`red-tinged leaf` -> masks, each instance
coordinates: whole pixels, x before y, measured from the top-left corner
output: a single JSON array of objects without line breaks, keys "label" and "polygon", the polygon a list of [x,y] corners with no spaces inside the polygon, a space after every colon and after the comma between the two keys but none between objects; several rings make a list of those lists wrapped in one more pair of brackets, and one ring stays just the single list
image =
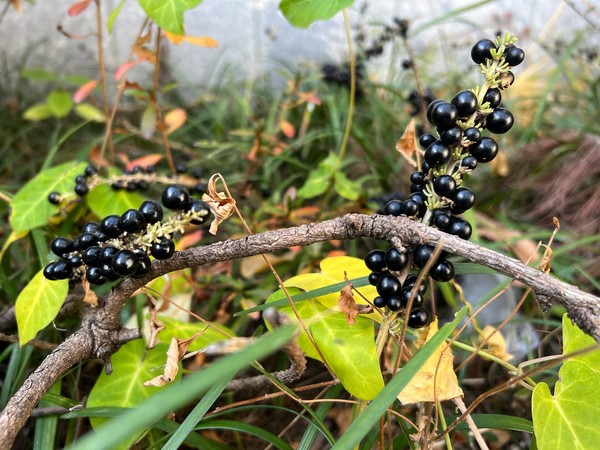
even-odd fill
[{"label": "red-tinged leaf", "polygon": [[166,135],[170,134],[182,126],[185,122],[187,117],[186,112],[182,108],[178,108],[169,112],[165,115],[164,122],[166,126]]},{"label": "red-tinged leaf", "polygon": [[119,81],[131,68],[137,65],[143,61],[141,60],[136,60],[132,61],[129,61],[122,64],[119,67],[115,73],[114,76],[115,81]]},{"label": "red-tinged leaf", "polygon": [[310,104],[317,105],[317,106],[321,105],[321,100],[316,95],[314,91],[309,91],[311,92],[303,92],[299,93],[299,99],[303,102],[312,103]]},{"label": "red-tinged leaf", "polygon": [[144,156],[140,157],[126,163],[126,169],[131,170],[137,166],[144,168],[144,169],[150,166],[156,165],[164,156],[160,154],[149,154]]},{"label": "red-tinged leaf", "polygon": [[16,12],[20,13],[21,11],[21,9],[20,0],[11,0],[11,3]]},{"label": "red-tinged leaf", "polygon": [[280,128],[283,134],[287,137],[291,139],[295,136],[295,128],[290,122],[286,120],[282,120],[280,123]]},{"label": "red-tinged leaf", "polygon": [[82,85],[78,90],[77,90],[73,96],[73,102],[77,104],[81,102],[87,98],[91,93],[99,82],[96,80],[92,80]]},{"label": "red-tinged leaf", "polygon": [[172,44],[177,45],[181,44],[183,42],[189,43],[196,46],[214,48],[218,46],[217,41],[212,38],[204,36],[198,36],[178,35],[164,31],[164,33],[167,38]]},{"label": "red-tinged leaf", "polygon": [[78,16],[80,14],[86,10],[91,2],[91,0],[82,0],[70,6],[68,10],[68,15],[72,17]]},{"label": "red-tinged leaf", "polygon": [[177,242],[176,247],[176,251],[181,251],[188,248],[193,246],[203,238],[204,234],[203,230],[199,230],[189,233],[184,236]]}]

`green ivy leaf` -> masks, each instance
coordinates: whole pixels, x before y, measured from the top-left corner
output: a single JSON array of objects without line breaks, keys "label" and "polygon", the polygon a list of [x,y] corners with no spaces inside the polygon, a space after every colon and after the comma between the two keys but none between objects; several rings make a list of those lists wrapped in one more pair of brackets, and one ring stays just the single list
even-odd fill
[{"label": "green ivy leaf", "polygon": [[183,21],[183,16],[186,11],[195,7],[203,0],[137,0],[146,13],[159,27],[168,32],[178,35],[185,35]]},{"label": "green ivy leaf", "polygon": [[[545,383],[539,383],[534,390],[532,401],[532,410],[534,429],[538,449],[577,448],[585,449],[596,448],[600,438],[600,430],[597,426],[597,421],[600,414],[600,405],[597,400],[600,396],[600,349],[567,359],[559,371],[559,378],[555,386],[554,395],[551,394],[549,386]],[[564,315],[563,319],[564,355],[595,345],[594,339],[584,333]]]},{"label": "green ivy leaf", "polygon": [[90,121],[97,122],[101,123],[106,121],[106,117],[103,111],[96,107],[88,103],[82,103],[76,105],[74,109],[75,113],[82,118]]},{"label": "green ivy leaf", "polygon": [[56,191],[62,194],[73,192],[75,184],[74,177],[83,173],[86,163],[70,162],[43,171],[25,185],[12,199],[11,208],[10,223],[16,233],[33,229],[47,224],[50,218],[58,212],[59,208],[55,205],[50,204],[47,197],[50,192]]},{"label": "green ivy leaf", "polygon": [[355,201],[359,198],[360,192],[359,188],[359,184],[350,180],[346,177],[344,173],[339,170],[335,172],[335,191],[341,196],[349,200]]},{"label": "green ivy leaf", "polygon": [[[347,391],[359,399],[371,400],[383,389],[384,385],[375,349],[373,321],[364,317],[357,316],[354,325],[348,325],[345,314],[327,308],[317,300],[309,300],[295,305],[301,319],[307,326],[312,336],[331,369]],[[298,339],[298,344],[309,357],[320,360],[319,355],[304,331]],[[278,290],[267,299],[267,303],[284,298],[283,290]],[[296,316],[290,307],[280,308],[293,322],[297,322]],[[293,288],[287,288],[290,295],[301,293],[301,289]]]},{"label": "green ivy leaf", "polygon": [[298,190],[297,194],[299,198],[306,199],[312,198],[322,194],[327,190],[334,172],[337,166],[338,159],[336,155],[331,152],[325,159],[320,162],[315,170],[310,173],[304,185]]},{"label": "green ivy leaf", "polygon": [[47,103],[37,103],[26,109],[23,114],[23,118],[30,121],[39,121],[47,119],[53,116],[52,110]]},{"label": "green ivy leaf", "polygon": [[15,308],[15,312],[19,335],[19,339],[20,345],[24,345],[36,336],[36,334],[54,320],[60,309],[68,292],[68,280],[51,281],[45,278],[43,274],[43,270],[40,270],[21,292],[16,301]]},{"label": "green ivy leaf", "polygon": [[195,334],[199,332],[204,332],[194,340],[188,348],[188,352],[197,351],[213,343],[228,339],[229,335],[234,337],[235,333],[223,325],[212,323],[208,326],[202,322],[185,322],[166,316],[158,315],[157,319],[165,325],[165,329],[158,333],[158,341],[166,344],[170,344],[172,338],[185,339],[191,338]]},{"label": "green ivy leaf", "polygon": [[102,184],[95,187],[87,196],[87,201],[90,208],[98,217],[105,217],[112,214],[123,214],[126,210],[134,208],[137,209],[144,200],[140,195],[123,190],[115,191],[107,184]]},{"label": "green ivy leaf", "polygon": [[71,111],[73,104],[71,97],[68,91],[60,90],[56,90],[51,92],[48,96],[47,101],[48,106],[55,117],[60,118],[64,117]]},{"label": "green ivy leaf", "polygon": [[352,5],[355,0],[281,0],[279,7],[289,23],[296,27],[305,29],[314,22],[320,20],[328,20],[343,9]]},{"label": "green ivy leaf", "polygon": [[[111,360],[113,371],[111,375],[101,374],[91,391],[87,403],[87,407],[133,407],[152,396],[158,394],[165,387],[146,387],[142,384],[162,373],[162,368],[166,360],[167,344],[159,344],[153,349],[147,349],[143,340],[134,340],[124,345],[112,356]],[[135,441],[137,437],[133,437],[113,448],[126,449]],[[92,426],[97,429],[106,419],[96,417],[90,419]],[[180,371],[175,379],[181,379]]]}]

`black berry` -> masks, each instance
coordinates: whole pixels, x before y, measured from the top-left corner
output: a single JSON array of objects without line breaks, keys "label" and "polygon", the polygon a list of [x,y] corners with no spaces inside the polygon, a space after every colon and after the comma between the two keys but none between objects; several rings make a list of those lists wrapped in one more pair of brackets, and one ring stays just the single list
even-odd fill
[{"label": "black berry", "polygon": [[483,137],[479,143],[469,146],[469,152],[476,158],[478,162],[482,163],[486,163],[493,160],[496,156],[498,152],[498,146],[495,140],[491,138],[487,137]]},{"label": "black berry", "polygon": [[419,144],[423,149],[427,149],[431,144],[437,140],[432,134],[427,133],[420,136],[419,140]]},{"label": "black berry", "polygon": [[495,49],[496,47],[495,43],[488,39],[483,39],[475,44],[471,51],[471,58],[476,64],[480,64],[485,63],[486,59],[492,59],[491,50]]},{"label": "black berry", "polygon": [[501,102],[502,98],[501,92],[500,89],[496,88],[489,88],[484,96],[483,101],[485,103],[489,103],[489,107],[493,109],[499,106]]},{"label": "black berry", "polygon": [[146,224],[144,217],[138,210],[134,209],[129,209],[121,215],[120,219],[119,226],[122,230],[130,233],[134,233],[139,231],[143,229]]},{"label": "black berry", "polygon": [[102,232],[106,234],[110,238],[116,238],[120,236],[124,231],[120,228],[120,216],[116,215],[109,215],[103,219],[100,223],[100,227]]},{"label": "black berry", "polygon": [[455,235],[463,239],[468,240],[471,236],[472,232],[472,228],[469,222],[460,218],[452,216],[454,217],[451,217],[449,226],[447,227],[445,231],[450,234]]},{"label": "black berry", "polygon": [[186,189],[181,186],[175,185],[170,185],[163,191],[162,196],[162,202],[165,207],[172,210],[180,210],[185,209],[189,201],[189,194]]},{"label": "black berry", "polygon": [[58,205],[61,203],[62,198],[59,192],[50,192],[48,195],[48,200],[51,204]]},{"label": "black berry", "polygon": [[174,254],[175,248],[174,242],[170,239],[163,236],[158,243],[154,243],[151,247],[151,254],[154,258],[159,259],[168,259]]},{"label": "black berry", "polygon": [[456,188],[456,180],[452,176],[448,175],[441,175],[441,176],[433,180],[433,186],[436,193],[441,196],[446,197],[450,197],[454,192]]},{"label": "black berry", "polygon": [[477,96],[471,91],[467,90],[463,90],[454,96],[451,102],[456,108],[458,117],[463,118],[469,117],[477,111]]},{"label": "black berry", "polygon": [[119,251],[114,257],[112,261],[111,266],[115,273],[116,273],[122,277],[126,277],[132,275],[138,269],[139,265],[139,261],[135,254],[130,250],[125,249]]},{"label": "black berry", "polygon": [[454,267],[451,262],[444,259],[442,259],[432,266],[429,275],[435,280],[441,282],[445,282],[449,281],[453,278],[454,274]]},{"label": "black berry", "polygon": [[151,200],[147,200],[142,203],[139,209],[139,211],[143,217],[144,220],[149,224],[153,224],[161,221],[163,217],[163,210],[160,204]]},{"label": "black berry", "polygon": [[441,141],[438,140],[429,146],[425,152],[424,157],[426,163],[433,167],[436,167],[445,164],[450,160],[451,154],[449,147]]},{"label": "black berry", "polygon": [[512,46],[506,50],[504,54],[506,62],[511,66],[517,66],[523,61],[525,56],[525,52],[520,48]]},{"label": "black berry", "polygon": [[404,269],[407,265],[409,261],[408,253],[398,251],[394,246],[385,252],[385,265],[389,270],[396,271],[400,271]]},{"label": "black berry", "polygon": [[74,191],[78,196],[83,197],[89,192],[89,189],[87,185],[82,183],[77,183],[75,186]]},{"label": "black berry", "polygon": [[428,324],[430,319],[430,313],[425,309],[417,309],[410,312],[407,324],[410,328],[416,329],[421,328]]},{"label": "black berry", "polygon": [[470,209],[474,205],[475,201],[475,194],[471,190],[467,188],[461,187],[456,190],[454,194],[451,198],[454,204],[451,209],[454,214],[460,214]]},{"label": "black berry", "polygon": [[383,214],[388,215],[396,216],[400,216],[401,215],[402,207],[402,201],[398,200],[392,200],[387,203],[386,204],[383,209]]},{"label": "black berry", "polygon": [[382,250],[377,250],[377,249],[369,252],[365,258],[365,265],[373,272],[381,272],[385,267],[385,257],[386,253]]},{"label": "black berry", "polygon": [[469,127],[463,131],[463,137],[465,138],[472,143],[474,143],[478,142],[481,138],[481,131],[477,128],[473,127]]},{"label": "black berry", "polygon": [[438,127],[445,129],[450,128],[454,126],[458,117],[457,109],[454,105],[448,102],[444,101],[437,104],[432,108],[431,113],[431,123]]},{"label": "black berry", "polygon": [[490,132],[498,134],[502,134],[508,132],[512,127],[514,122],[514,118],[512,114],[508,109],[502,108],[496,108],[493,112],[486,117],[486,127]]},{"label": "black berry", "polygon": [[379,295],[386,298],[389,298],[397,295],[400,290],[401,286],[400,281],[394,276],[390,274],[382,274],[377,283],[376,288]]},{"label": "black berry", "polygon": [[60,237],[56,237],[51,244],[51,249],[54,254],[60,257],[74,250],[73,246],[73,242],[68,239]]},{"label": "black berry", "polygon": [[210,210],[208,206],[204,201],[200,200],[192,200],[188,205],[188,209],[193,215],[194,219],[191,220],[191,223],[197,225],[203,224],[208,218],[210,214]]}]

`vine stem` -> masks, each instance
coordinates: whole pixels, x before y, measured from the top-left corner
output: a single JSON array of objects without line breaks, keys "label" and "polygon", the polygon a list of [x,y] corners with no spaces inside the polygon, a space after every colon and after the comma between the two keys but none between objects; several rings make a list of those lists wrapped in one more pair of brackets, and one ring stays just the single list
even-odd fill
[{"label": "vine stem", "polygon": [[[149,273],[141,278],[127,278],[99,299],[99,306],[90,310],[83,320],[81,328],[58,346],[28,378],[10,400],[0,415],[0,448],[11,448],[18,433],[41,398],[56,381],[74,365],[90,358],[100,358],[108,362],[111,356],[123,343],[140,336],[139,330],[128,330],[121,327],[120,318],[121,309],[135,292],[154,279],[174,271],[271,252],[297,246],[305,246],[334,239],[345,240],[367,237],[386,241],[399,240],[407,246],[428,244],[435,246],[439,243],[443,250],[464,258],[471,262],[487,267],[523,283],[532,288],[540,305],[545,310],[555,303],[563,305],[572,321],[600,342],[600,298],[582,291],[578,288],[558,280],[540,270],[526,265],[517,260],[404,217],[354,214],[349,214],[335,219],[288,228],[263,232],[238,239],[230,239],[177,252],[169,260],[155,260]],[[514,377],[508,385],[513,386],[527,375]]]}]

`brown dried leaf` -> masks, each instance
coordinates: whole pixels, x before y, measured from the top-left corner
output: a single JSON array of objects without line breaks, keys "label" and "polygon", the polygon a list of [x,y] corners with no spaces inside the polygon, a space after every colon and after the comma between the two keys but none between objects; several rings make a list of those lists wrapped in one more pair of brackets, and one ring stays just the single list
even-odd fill
[{"label": "brown dried leaf", "polygon": [[173,381],[178,373],[179,367],[178,363],[185,355],[190,344],[198,337],[204,333],[204,331],[200,331],[189,338],[184,340],[172,338],[167,354],[167,360],[163,374],[160,375],[151,380],[145,382],[143,386],[163,386]]},{"label": "brown dried leaf", "polygon": [[219,356],[233,353],[238,352],[244,349],[255,340],[252,338],[237,337],[232,339],[217,342],[210,345],[200,351],[206,355],[213,356]]},{"label": "brown dried leaf", "polygon": [[158,333],[165,328],[164,324],[157,318],[157,303],[155,299],[149,295],[146,296],[149,300],[150,321],[149,323],[150,329],[149,348],[155,348],[158,337]]},{"label": "brown dried leaf", "polygon": [[353,296],[352,287],[345,275],[346,286],[341,290],[340,295],[338,299],[338,305],[340,309],[346,316],[346,320],[349,325],[354,325],[355,321],[355,318],[359,311],[357,307]]},{"label": "brown dried leaf", "polygon": [[[458,384],[457,378],[453,368],[453,355],[448,345],[444,341],[435,351],[403,390],[399,393],[398,398],[402,404],[440,401],[455,398],[463,395],[463,391]],[[436,318],[429,326],[425,335],[424,339],[420,339],[416,344],[419,348],[436,334],[438,330],[438,322]]]},{"label": "brown dried leaf", "polygon": [[217,233],[219,225],[233,214],[235,210],[236,201],[234,199],[223,192],[217,192],[216,186],[217,180],[222,176],[219,174],[213,174],[209,180],[208,185],[208,194],[203,194],[202,200],[206,202],[211,210],[215,218],[211,224],[209,232],[214,235]]},{"label": "brown dried leaf", "polygon": [[416,124],[414,119],[411,119],[406,128],[403,134],[398,141],[395,147],[398,152],[414,167],[417,167],[417,163],[415,159],[415,155],[418,150],[416,134]]},{"label": "brown dried leaf", "polygon": [[505,361],[509,361],[513,356],[506,351],[506,342],[503,334],[499,331],[493,332],[497,329],[490,325],[487,325],[481,330],[480,335],[480,342],[486,341],[487,348],[486,351],[491,354]]},{"label": "brown dried leaf", "polygon": [[94,291],[92,290],[89,282],[88,282],[86,277],[84,276],[82,280],[82,284],[84,289],[84,295],[83,302],[88,304],[92,306],[93,307],[97,307],[98,305],[98,298]]}]

